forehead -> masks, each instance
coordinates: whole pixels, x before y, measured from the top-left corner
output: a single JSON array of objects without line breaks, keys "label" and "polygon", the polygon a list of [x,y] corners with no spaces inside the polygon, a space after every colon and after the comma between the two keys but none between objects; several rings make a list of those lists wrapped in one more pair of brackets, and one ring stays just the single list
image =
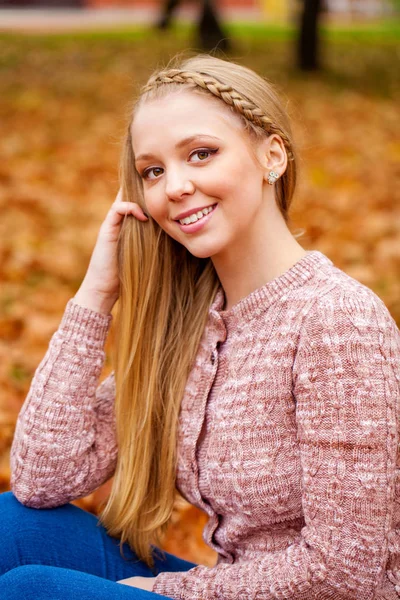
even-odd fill
[{"label": "forehead", "polygon": [[180,138],[184,135],[190,134],[190,130],[200,131],[205,134],[220,135],[243,131],[243,126],[239,116],[233,113],[225,103],[217,98],[205,96],[188,91],[181,91],[171,93],[159,98],[145,101],[139,104],[134,116],[131,127],[132,141],[134,146],[140,144],[147,139],[154,138],[155,134],[158,138],[164,138],[168,136],[172,138]]}]

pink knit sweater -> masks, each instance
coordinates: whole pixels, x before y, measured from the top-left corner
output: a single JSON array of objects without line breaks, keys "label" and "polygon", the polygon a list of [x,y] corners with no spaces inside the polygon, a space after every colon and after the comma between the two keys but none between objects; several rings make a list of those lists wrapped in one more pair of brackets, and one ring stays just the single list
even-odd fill
[{"label": "pink knit sweater", "polygon": [[[158,574],[153,591],[178,600],[325,600],[394,600],[400,598],[400,479],[399,474],[400,332],[383,302],[372,291],[339,269],[321,251],[310,251],[291,268],[226,311],[222,310],[224,296],[221,288],[216,295],[182,401],[179,428],[177,487],[186,499],[209,514],[203,540],[218,552],[218,563],[212,568],[200,565],[186,572]],[[97,388],[104,358],[104,344],[112,318],[80,306],[71,299],[45,356],[34,375],[31,388],[19,415],[12,451],[12,489],[21,502],[34,507],[52,507],[89,493],[112,475],[117,455],[113,409],[115,386],[113,373]]]}]

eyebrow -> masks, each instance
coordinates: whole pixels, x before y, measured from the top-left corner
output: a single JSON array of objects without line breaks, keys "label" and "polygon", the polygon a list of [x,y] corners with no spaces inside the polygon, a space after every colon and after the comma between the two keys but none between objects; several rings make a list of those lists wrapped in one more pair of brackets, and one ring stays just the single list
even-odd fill
[{"label": "eyebrow", "polygon": [[[207,134],[202,134],[198,133],[200,134],[195,134],[185,138],[178,142],[175,147],[176,149],[180,149],[185,146],[189,144],[195,140],[201,138],[211,138],[215,140],[222,141],[218,137]],[[145,153],[147,154],[142,154],[135,158],[135,162],[142,160],[149,160],[154,158],[154,155],[150,153]]]}]

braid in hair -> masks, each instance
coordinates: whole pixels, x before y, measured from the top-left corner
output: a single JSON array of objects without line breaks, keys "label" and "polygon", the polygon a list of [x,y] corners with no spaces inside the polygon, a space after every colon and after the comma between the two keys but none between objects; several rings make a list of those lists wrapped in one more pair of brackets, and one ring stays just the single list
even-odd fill
[{"label": "braid in hair", "polygon": [[269,117],[265,115],[261,109],[243,95],[239,93],[231,86],[220,82],[214,77],[194,71],[188,71],[177,69],[168,69],[158,73],[150,78],[146,85],[142,88],[141,92],[146,93],[164,84],[175,83],[181,84],[192,83],[222,100],[228,105],[234,108],[238,113],[242,115],[250,122],[260,127],[269,134],[276,133],[281,137],[287,152],[288,160],[295,160],[291,148],[291,144],[285,133],[276,126]]}]

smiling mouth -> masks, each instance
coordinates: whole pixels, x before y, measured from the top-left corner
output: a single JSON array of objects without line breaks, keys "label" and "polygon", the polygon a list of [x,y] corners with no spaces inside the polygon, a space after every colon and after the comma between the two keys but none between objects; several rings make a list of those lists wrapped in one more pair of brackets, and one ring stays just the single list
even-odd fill
[{"label": "smiling mouth", "polygon": [[183,225],[187,225],[195,222],[201,219],[212,211],[216,205],[216,204],[213,205],[205,208],[189,216],[182,219],[178,220],[179,223]]}]

